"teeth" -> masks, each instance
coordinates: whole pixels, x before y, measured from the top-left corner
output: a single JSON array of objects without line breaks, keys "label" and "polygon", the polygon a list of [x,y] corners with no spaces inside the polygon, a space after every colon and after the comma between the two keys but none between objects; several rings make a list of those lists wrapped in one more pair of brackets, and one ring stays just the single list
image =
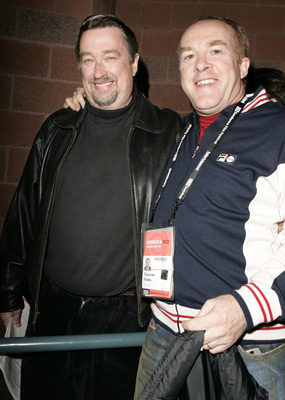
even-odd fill
[{"label": "teeth", "polygon": [[96,83],[97,86],[107,86],[112,82],[107,82],[105,83]]},{"label": "teeth", "polygon": [[202,85],[215,83],[216,80],[214,79],[204,79],[206,80],[202,80],[198,82],[197,83],[198,86]]}]

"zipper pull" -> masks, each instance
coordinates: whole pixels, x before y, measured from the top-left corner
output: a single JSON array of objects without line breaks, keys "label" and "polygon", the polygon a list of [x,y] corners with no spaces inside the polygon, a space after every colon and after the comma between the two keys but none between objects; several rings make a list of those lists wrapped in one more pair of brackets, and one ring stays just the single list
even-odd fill
[{"label": "zipper pull", "polygon": [[195,156],[199,148],[199,146],[198,144],[195,150],[192,154],[192,158],[191,156],[192,160]]}]

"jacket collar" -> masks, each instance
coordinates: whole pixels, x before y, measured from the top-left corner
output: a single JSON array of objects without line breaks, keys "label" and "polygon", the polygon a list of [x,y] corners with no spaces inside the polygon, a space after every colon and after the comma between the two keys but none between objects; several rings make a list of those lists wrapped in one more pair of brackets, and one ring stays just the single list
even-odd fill
[{"label": "jacket collar", "polygon": [[71,129],[75,130],[79,128],[83,122],[87,114],[87,110],[86,108],[84,109],[80,109],[80,111],[76,112],[69,109],[65,111],[65,115],[60,115],[59,117],[55,118],[54,123],[59,127],[63,129]]},{"label": "jacket collar", "polygon": [[134,127],[151,133],[158,134],[162,133],[162,127],[157,113],[158,109],[157,106],[154,105],[139,92],[137,101],[135,118],[134,123]]},{"label": "jacket collar", "polygon": [[[137,102],[135,110],[135,116],[133,124],[135,128],[136,128],[155,134],[160,134],[162,130],[161,124],[157,112],[158,108],[155,106],[148,100],[139,92],[137,98]],[[61,115],[57,117],[54,121],[57,126],[63,129],[70,129],[77,130],[82,124],[88,112],[86,108],[77,112],[66,110],[62,111]],[[63,111],[65,115],[62,115]]]},{"label": "jacket collar", "polygon": [[243,110],[242,109],[242,113],[247,112],[268,102],[269,100],[266,90],[261,86],[260,86],[254,94],[249,94],[247,95],[248,101]]}]

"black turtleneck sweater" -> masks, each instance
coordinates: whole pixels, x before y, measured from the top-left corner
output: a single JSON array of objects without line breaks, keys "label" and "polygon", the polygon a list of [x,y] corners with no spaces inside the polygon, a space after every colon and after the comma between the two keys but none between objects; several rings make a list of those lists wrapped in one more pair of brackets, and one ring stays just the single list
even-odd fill
[{"label": "black turtleneck sweater", "polygon": [[95,108],[87,102],[88,113],[76,141],[61,170],[49,235],[49,240],[45,268],[45,274],[57,285],[68,292],[85,296],[113,296],[135,287],[134,256],[132,225],[130,182],[126,157],[127,145],[127,139],[133,120],[136,96],[135,94],[130,104],[122,109],[108,111]]}]

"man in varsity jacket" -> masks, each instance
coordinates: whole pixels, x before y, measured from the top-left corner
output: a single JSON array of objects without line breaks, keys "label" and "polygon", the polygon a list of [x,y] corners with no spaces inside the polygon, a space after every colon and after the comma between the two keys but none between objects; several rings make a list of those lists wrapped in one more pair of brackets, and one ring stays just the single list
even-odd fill
[{"label": "man in varsity jacket", "polygon": [[250,65],[248,39],[243,29],[230,20],[214,17],[204,17],[188,28],[183,35],[179,47],[181,81],[183,89],[189,98],[195,111],[186,117],[187,127],[182,140],[177,144],[156,194],[151,221],[152,229],[156,227],[158,232],[164,232],[166,228],[174,232],[173,261],[167,265],[173,276],[173,289],[161,297],[161,288],[156,288],[159,294],[152,304],[153,317],[149,326],[141,357],[137,380],[136,399],[141,392],[161,358],[180,331],[204,331],[203,350],[215,355],[236,344],[250,372],[261,386],[268,390],[270,400],[284,399],[285,385],[285,231],[278,232],[278,224],[285,219],[285,108],[279,104],[269,101],[265,90],[261,87],[253,94],[245,96],[244,81]]}]

